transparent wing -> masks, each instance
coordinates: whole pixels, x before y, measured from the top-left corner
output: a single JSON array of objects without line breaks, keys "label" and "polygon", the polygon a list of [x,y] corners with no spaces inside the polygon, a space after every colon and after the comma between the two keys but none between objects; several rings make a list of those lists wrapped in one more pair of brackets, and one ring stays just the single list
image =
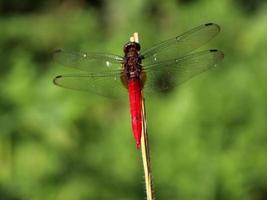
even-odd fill
[{"label": "transparent wing", "polygon": [[141,61],[145,65],[147,65],[166,60],[174,59],[179,58],[189,53],[198,48],[206,43],[214,37],[219,33],[220,29],[219,25],[218,25],[214,23],[207,23],[194,28],[174,38],[167,40],[152,47],[141,52],[141,55],[145,58]]},{"label": "transparent wing", "polygon": [[103,96],[116,98],[119,97],[127,95],[127,90],[124,86],[121,81],[121,72],[116,72],[110,73],[112,72],[108,73],[96,74],[89,73],[91,74],[84,74],[64,75],[60,75],[54,78],[53,82],[57,85],[62,87],[76,90],[87,91]]},{"label": "transparent wing", "polygon": [[144,67],[144,71],[146,75],[146,80],[144,88],[144,92],[155,92],[153,91],[159,92],[168,90],[173,88],[173,87],[178,85],[199,74],[208,70],[211,68],[216,66],[216,64],[222,60],[224,56],[223,52],[216,50],[206,50],[199,52],[190,54],[186,56],[176,59],[161,62]]},{"label": "transparent wing", "polygon": [[115,70],[120,70],[122,66],[121,66],[123,62],[123,58],[119,56],[111,54],[92,53],[80,52],[70,51],[61,49],[54,51],[54,60],[59,63],[67,67],[75,68],[78,69],[89,72],[105,72]]}]

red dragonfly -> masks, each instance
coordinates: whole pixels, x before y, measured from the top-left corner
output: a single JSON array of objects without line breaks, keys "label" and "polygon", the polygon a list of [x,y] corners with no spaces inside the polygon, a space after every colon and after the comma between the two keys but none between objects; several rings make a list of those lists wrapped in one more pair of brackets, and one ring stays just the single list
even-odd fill
[{"label": "red dragonfly", "polygon": [[128,91],[130,106],[132,129],[137,148],[140,148],[140,144],[142,128],[142,92],[164,91],[182,83],[196,75],[215,67],[217,63],[223,59],[224,55],[222,51],[215,49],[193,52],[193,51],[206,43],[219,33],[220,29],[219,25],[212,23],[207,23],[194,28],[180,35],[162,42],[142,51],[138,42],[128,42],[124,47],[124,57],[112,54],[76,52],[63,50],[56,50],[54,57],[56,61],[68,67],[76,68],[89,73],[83,74],[61,75],[55,77],[53,81],[56,85],[67,88],[78,90],[83,90],[88,91],[105,96],[116,96]]}]

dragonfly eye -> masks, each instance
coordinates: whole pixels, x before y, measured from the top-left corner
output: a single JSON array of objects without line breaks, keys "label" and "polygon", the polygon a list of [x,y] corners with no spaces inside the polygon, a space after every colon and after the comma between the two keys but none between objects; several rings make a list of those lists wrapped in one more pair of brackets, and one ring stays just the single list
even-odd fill
[{"label": "dragonfly eye", "polygon": [[124,47],[124,53],[128,53],[130,49],[137,49],[135,50],[140,51],[141,48],[139,43],[133,42],[128,42],[130,43],[126,43]]}]

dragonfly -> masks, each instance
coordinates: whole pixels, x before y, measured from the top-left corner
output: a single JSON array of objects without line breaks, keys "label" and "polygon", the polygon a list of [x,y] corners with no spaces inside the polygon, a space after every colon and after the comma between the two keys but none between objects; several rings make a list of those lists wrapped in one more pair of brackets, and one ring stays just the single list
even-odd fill
[{"label": "dragonfly", "polygon": [[191,78],[216,66],[225,57],[222,51],[214,49],[194,51],[205,44],[217,35],[220,31],[219,25],[215,23],[206,23],[192,29],[173,38],[164,41],[142,51],[140,44],[136,42],[127,42],[123,48],[124,56],[115,55],[115,54],[80,52],[59,49],[54,52],[54,59],[59,63],[67,67],[78,69],[87,73],[59,75],[52,79],[55,85],[70,89],[87,91],[93,93],[104,96],[114,97],[129,93],[128,94],[130,109],[132,130],[137,149],[140,148],[142,129],[142,101],[143,93],[156,92],[163,92],[183,83]]}]

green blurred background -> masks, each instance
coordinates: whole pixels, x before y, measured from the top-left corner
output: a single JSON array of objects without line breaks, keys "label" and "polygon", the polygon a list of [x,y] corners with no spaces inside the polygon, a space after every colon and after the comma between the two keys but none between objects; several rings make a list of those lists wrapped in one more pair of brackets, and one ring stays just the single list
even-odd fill
[{"label": "green blurred background", "polygon": [[118,101],[97,96],[92,94],[64,89],[54,86],[52,82],[53,77],[66,71],[66,69],[52,62],[51,53],[53,49],[60,48],[98,52],[108,52],[122,55],[122,47],[133,32],[138,31],[142,47],[148,47],[162,40],[167,39],[203,23],[216,22],[222,27],[221,33],[211,42],[201,49],[216,48],[223,50],[226,56],[219,67],[187,82],[169,94],[146,96],[147,110],[155,193],[157,200],[183,200],[267,200],[267,89],[266,85],[267,73],[267,3],[263,0],[219,0],[154,0],[86,0],[43,1],[25,0],[0,0],[0,200],[46,200],[50,199],[65,200],[105,199],[128,200],[145,199],[145,192],[140,152],[136,150],[131,130],[128,103],[127,99]]}]

